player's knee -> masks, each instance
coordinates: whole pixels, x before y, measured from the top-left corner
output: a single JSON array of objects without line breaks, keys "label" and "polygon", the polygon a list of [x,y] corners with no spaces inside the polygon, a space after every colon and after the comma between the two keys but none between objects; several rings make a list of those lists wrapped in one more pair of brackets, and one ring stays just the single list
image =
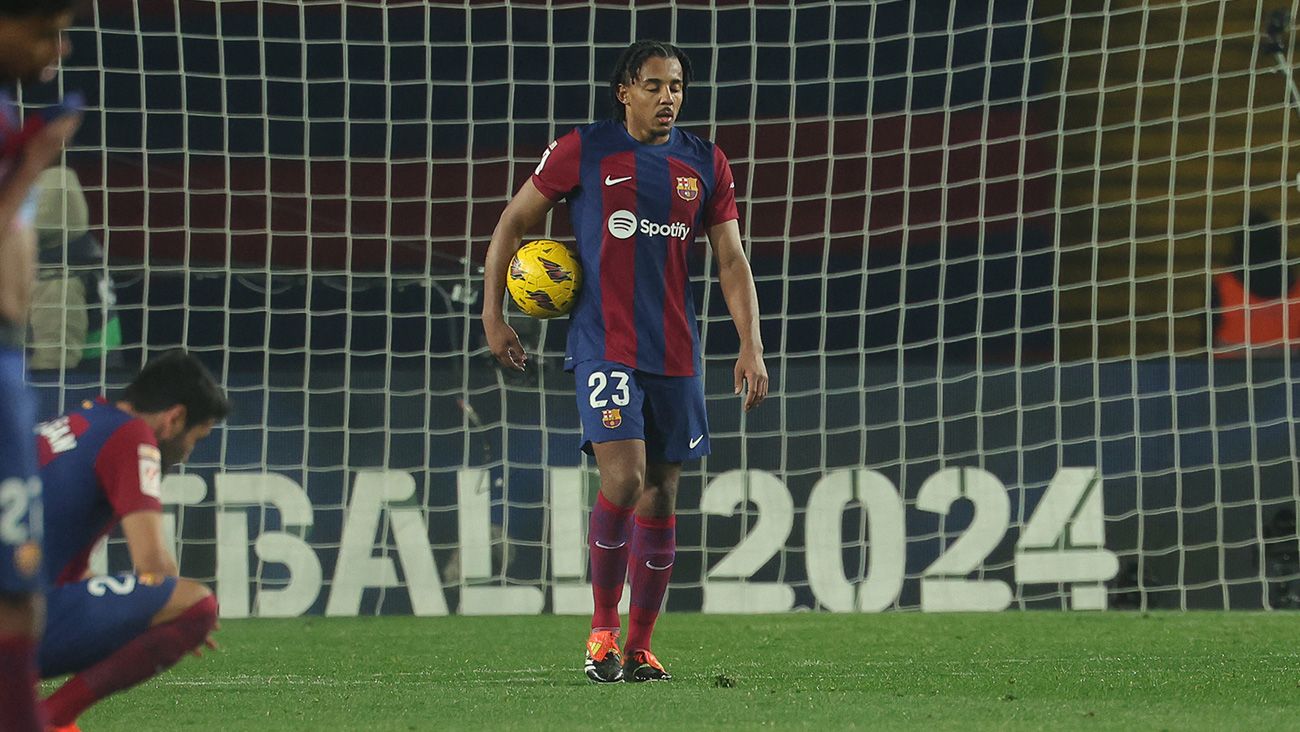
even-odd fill
[{"label": "player's knee", "polygon": [[202,583],[184,578],[179,578],[173,594],[173,600],[187,610],[198,607],[206,608],[210,605],[214,610],[216,606],[215,597],[210,589]]},{"label": "player's knee", "polygon": [[200,621],[210,617],[210,625],[216,623],[217,606],[215,598],[207,586],[193,580],[179,578],[166,605],[155,617],[152,624],[158,625],[172,621],[184,616],[192,616]]},{"label": "player's knee", "polygon": [[196,628],[200,629],[204,638],[215,627],[218,617],[218,606],[215,596],[209,592],[187,609],[185,616],[193,618]]},{"label": "player's knee", "polygon": [[601,480],[601,489],[608,500],[622,507],[628,507],[634,505],[639,499],[643,490],[643,476],[639,471],[630,470],[626,471],[602,471]]},{"label": "player's knee", "polygon": [[[187,580],[180,580],[186,584],[187,597],[193,598],[178,615],[175,622],[184,627],[196,646],[214,629],[218,619],[218,605],[215,597],[208,588],[200,583]],[[178,583],[178,589],[182,586]]]}]

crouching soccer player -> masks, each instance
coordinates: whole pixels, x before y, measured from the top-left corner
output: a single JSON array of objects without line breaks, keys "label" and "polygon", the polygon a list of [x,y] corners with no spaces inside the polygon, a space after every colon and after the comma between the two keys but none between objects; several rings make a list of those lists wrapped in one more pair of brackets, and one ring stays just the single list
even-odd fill
[{"label": "crouching soccer player", "polygon": [[[163,536],[160,486],[163,473],[187,459],[196,443],[230,412],[229,403],[210,373],[196,358],[182,351],[171,351],[149,362],[114,404],[99,399],[37,428],[37,452],[45,491],[44,576],[46,582],[47,628],[37,654],[42,678],[75,674],[42,703],[51,727],[75,730],[76,717],[100,699],[140,683],[177,663],[187,653],[215,647],[210,635],[217,623],[217,603],[206,585],[178,576],[178,566]],[[120,522],[133,566],[134,573],[99,577],[87,576],[88,557],[99,539]]]}]

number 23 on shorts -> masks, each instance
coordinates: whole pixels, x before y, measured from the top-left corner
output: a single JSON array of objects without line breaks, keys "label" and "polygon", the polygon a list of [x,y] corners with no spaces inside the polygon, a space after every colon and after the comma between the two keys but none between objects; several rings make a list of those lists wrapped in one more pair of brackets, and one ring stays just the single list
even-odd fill
[{"label": "number 23 on shorts", "polygon": [[597,362],[585,364],[577,371],[577,400],[584,427],[585,439],[591,442],[643,438],[643,426],[641,414],[643,395],[634,373],[618,364]]},{"label": "number 23 on shorts", "polygon": [[587,385],[589,392],[589,404],[594,409],[603,409],[611,403],[618,407],[626,407],[630,402],[630,394],[629,387],[630,377],[625,371],[613,370],[607,374],[600,371],[593,371],[588,378]]}]

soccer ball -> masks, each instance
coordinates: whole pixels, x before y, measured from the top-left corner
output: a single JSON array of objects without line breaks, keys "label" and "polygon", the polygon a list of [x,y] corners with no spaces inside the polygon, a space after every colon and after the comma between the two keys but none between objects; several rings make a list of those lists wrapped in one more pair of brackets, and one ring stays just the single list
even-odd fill
[{"label": "soccer ball", "polygon": [[534,318],[545,319],[567,314],[573,308],[582,280],[581,265],[565,245],[551,240],[537,240],[526,243],[519,248],[511,262],[507,279],[507,287],[512,299],[520,311]]}]

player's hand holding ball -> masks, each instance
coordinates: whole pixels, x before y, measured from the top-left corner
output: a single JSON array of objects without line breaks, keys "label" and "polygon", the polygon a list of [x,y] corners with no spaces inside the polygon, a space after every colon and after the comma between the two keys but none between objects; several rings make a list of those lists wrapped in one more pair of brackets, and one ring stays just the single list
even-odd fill
[{"label": "player's hand holding ball", "polygon": [[[506,279],[508,293],[518,309],[531,317],[542,319],[568,314],[574,306],[582,281],[581,265],[566,246],[551,240],[537,240],[526,243],[518,249],[510,264]],[[502,365],[516,371],[523,371],[527,362],[527,356],[516,332],[501,316],[484,319],[485,334],[490,350]]]}]

